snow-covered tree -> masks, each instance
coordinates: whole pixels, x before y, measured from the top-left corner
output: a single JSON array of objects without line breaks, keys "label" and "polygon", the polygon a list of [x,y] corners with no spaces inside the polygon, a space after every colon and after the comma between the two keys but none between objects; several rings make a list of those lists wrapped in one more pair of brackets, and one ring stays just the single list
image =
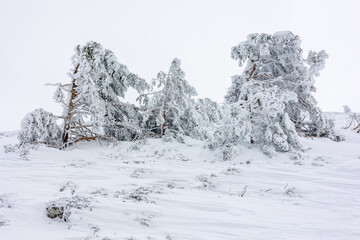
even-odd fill
[{"label": "snow-covered tree", "polygon": [[[137,108],[133,105],[121,102],[119,98],[124,98],[126,90],[131,87],[140,92],[144,91],[148,86],[145,81],[129,71],[126,66],[119,63],[113,53],[109,50],[103,48],[100,44],[92,41],[83,46],[77,46],[73,58],[73,69],[70,75],[72,83],[63,85],[61,83],[55,93],[55,101],[62,103],[64,110],[63,116],[64,120],[62,139],[64,146],[83,140],[93,140],[99,137],[114,137],[118,139],[131,139],[139,130],[139,125],[141,121],[135,112]],[[66,98],[64,92],[68,94]]]},{"label": "snow-covered tree", "polygon": [[251,142],[262,143],[268,150],[270,141],[276,150],[288,151],[292,145],[297,146],[295,127],[298,133],[308,136],[327,137],[335,139],[333,131],[333,123],[325,117],[316,105],[316,101],[312,94],[315,90],[314,83],[314,77],[319,75],[319,71],[324,68],[325,60],[328,56],[323,50],[318,53],[311,51],[307,59],[303,59],[300,44],[300,37],[287,31],[273,34],[249,34],[247,40],[232,48],[232,58],[239,61],[239,66],[246,62],[245,68],[242,75],[237,75],[232,78],[232,84],[225,98],[228,104],[238,104],[248,111],[247,116],[252,126]]},{"label": "snow-covered tree", "polygon": [[139,99],[144,105],[144,119],[147,128],[156,133],[161,135],[175,133],[190,135],[196,125],[192,116],[192,112],[194,108],[194,103],[192,97],[197,95],[196,90],[191,86],[188,83],[185,79],[185,73],[180,67],[181,63],[179,59],[174,59],[171,64],[168,74],[161,72],[158,74],[157,78],[152,81],[151,88],[149,93],[140,95]]},{"label": "snow-covered tree", "polygon": [[53,114],[46,111],[40,108],[27,114],[24,118],[21,123],[21,128],[19,133],[18,138],[20,142],[20,146],[28,143],[32,144],[36,144],[41,143],[56,147],[60,146],[61,142],[61,130],[57,124],[57,118]]}]

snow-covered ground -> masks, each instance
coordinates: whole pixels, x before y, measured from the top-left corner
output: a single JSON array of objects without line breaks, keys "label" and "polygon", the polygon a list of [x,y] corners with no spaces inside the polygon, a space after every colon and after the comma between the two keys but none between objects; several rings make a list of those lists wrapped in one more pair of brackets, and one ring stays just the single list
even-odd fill
[{"label": "snow-covered ground", "polygon": [[[336,119],[337,130],[347,141],[337,143],[327,139],[302,139],[303,145],[311,149],[300,154],[280,154],[271,160],[256,149],[243,146],[236,149],[236,157],[230,161],[220,161],[219,152],[206,149],[203,142],[187,139],[185,144],[152,139],[142,142],[123,142],[116,146],[103,142],[101,147],[97,142],[82,144],[71,150],[64,151],[43,147],[25,154],[4,151],[3,145],[17,143],[16,132],[0,132],[0,240],[21,239],[47,240],[54,239],[168,239],[207,239],[360,239],[360,135],[350,130],[340,129],[347,123],[344,114],[331,113],[331,117]],[[53,201],[73,202],[67,221],[47,218],[46,207]]]}]

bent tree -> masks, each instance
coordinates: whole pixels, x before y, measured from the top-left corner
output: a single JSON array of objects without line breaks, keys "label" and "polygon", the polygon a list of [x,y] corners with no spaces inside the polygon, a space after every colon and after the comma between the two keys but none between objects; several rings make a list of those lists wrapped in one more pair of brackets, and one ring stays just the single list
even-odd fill
[{"label": "bent tree", "polygon": [[[128,139],[134,136],[139,131],[141,119],[136,119],[134,112],[135,106],[121,102],[120,99],[125,97],[125,93],[130,86],[140,93],[148,88],[147,82],[136,75],[128,71],[127,67],[119,63],[113,53],[109,50],[105,49],[99,44],[95,42],[89,42],[81,47],[77,45],[73,59],[73,64],[74,68],[70,76],[72,80],[70,84],[59,84],[54,97],[56,102],[61,103],[63,107],[63,115],[59,117],[64,119],[62,138],[62,143],[64,147],[82,140],[90,141],[100,137],[111,138]],[[66,98],[64,92],[68,94]]]}]

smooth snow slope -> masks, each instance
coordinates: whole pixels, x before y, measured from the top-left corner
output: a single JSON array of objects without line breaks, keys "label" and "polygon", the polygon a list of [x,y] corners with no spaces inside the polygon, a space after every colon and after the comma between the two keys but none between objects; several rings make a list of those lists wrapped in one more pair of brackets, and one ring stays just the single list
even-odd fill
[{"label": "smooth snow slope", "polygon": [[[123,142],[116,146],[94,143],[81,144],[78,148],[65,151],[42,147],[23,158],[19,153],[5,153],[2,145],[17,143],[15,132],[0,133],[0,240],[21,239],[47,240],[54,239],[114,239],[197,239],[360,239],[360,135],[350,130],[341,129],[346,123],[345,115],[332,113],[331,117],[336,119],[338,132],[346,137],[346,141],[337,143],[327,139],[302,139],[303,145],[312,149],[300,154],[280,154],[272,160],[265,156],[260,151],[243,146],[236,149],[238,155],[231,161],[220,161],[219,152],[203,148],[204,142],[187,139],[185,144],[152,139],[145,142]],[[47,218],[45,210],[49,202],[60,198],[77,196],[89,201],[89,207],[81,209],[73,209],[68,221]]]}]

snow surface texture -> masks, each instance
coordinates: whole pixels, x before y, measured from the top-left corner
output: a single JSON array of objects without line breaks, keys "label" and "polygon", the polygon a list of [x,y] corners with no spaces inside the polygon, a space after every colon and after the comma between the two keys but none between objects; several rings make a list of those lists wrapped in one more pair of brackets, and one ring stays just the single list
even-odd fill
[{"label": "snow surface texture", "polygon": [[14,151],[10,144],[17,143],[16,132],[0,132],[0,239],[72,239],[100,239],[104,240],[115,239],[207,239],[360,239],[360,135],[354,131],[341,129],[347,124],[345,114],[331,113],[328,117],[336,119],[336,130],[347,138],[345,142],[335,142],[328,139],[300,138],[301,144],[310,149],[300,154],[282,153],[271,160],[258,149],[239,146],[234,150],[235,157],[229,161],[222,161],[220,150],[212,151],[204,148],[204,142],[186,138],[184,145],[176,141],[166,143],[160,139],[134,142],[122,142],[116,146],[102,142],[102,146],[95,142],[81,144],[76,148],[64,151],[43,147],[20,153]]}]

